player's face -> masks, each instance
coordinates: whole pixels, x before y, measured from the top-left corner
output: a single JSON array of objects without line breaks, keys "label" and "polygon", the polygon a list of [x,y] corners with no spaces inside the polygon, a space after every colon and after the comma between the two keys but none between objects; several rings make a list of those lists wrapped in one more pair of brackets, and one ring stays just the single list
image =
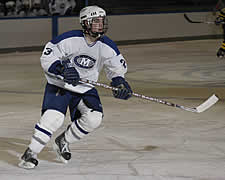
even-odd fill
[{"label": "player's face", "polygon": [[104,24],[104,17],[96,17],[98,18],[94,18],[92,21],[92,32],[103,32]]}]

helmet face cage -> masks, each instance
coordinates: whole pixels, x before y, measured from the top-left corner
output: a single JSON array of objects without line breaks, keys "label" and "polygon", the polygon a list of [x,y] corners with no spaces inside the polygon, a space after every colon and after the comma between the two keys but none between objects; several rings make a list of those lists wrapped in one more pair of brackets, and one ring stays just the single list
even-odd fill
[{"label": "helmet face cage", "polygon": [[[103,30],[100,32],[94,32],[92,28],[92,25],[95,18],[98,18],[96,17],[94,18],[88,19],[85,24],[85,22],[84,21],[84,25],[83,27],[86,32],[87,33],[91,35],[93,37],[99,37],[103,35],[107,32],[108,28],[108,22],[106,17],[103,17]],[[100,15],[99,17],[101,17]]]},{"label": "helmet face cage", "polygon": [[[107,20],[105,11],[101,8],[97,6],[88,6],[84,8],[83,8],[80,13],[80,21],[81,25],[84,30],[84,33],[88,34],[93,37],[96,38],[98,38],[106,33],[108,28],[108,20]],[[100,32],[94,32],[92,28],[92,25],[95,19],[101,17],[103,18],[103,30]]]}]

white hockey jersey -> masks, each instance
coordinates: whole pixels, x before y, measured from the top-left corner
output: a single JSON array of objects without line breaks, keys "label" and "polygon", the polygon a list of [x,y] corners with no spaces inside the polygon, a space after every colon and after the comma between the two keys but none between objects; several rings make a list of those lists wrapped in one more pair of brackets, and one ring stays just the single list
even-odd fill
[{"label": "white hockey jersey", "polygon": [[98,40],[94,43],[90,45],[86,42],[85,36],[81,30],[74,30],[62,34],[46,44],[41,57],[41,65],[45,73],[46,78],[49,83],[66,89],[75,92],[80,93],[84,93],[94,87],[89,84],[80,84],[76,86],[71,85],[64,82],[61,76],[57,75],[53,73],[49,72],[50,67],[57,61],[70,60],[71,64],[75,67],[79,74],[81,78],[93,81],[97,81],[100,73],[102,69],[104,69],[109,80],[115,77],[119,76],[124,77],[124,75],[127,71],[127,66],[126,62],[124,58],[120,53],[115,43],[110,39],[106,36],[103,36]]}]

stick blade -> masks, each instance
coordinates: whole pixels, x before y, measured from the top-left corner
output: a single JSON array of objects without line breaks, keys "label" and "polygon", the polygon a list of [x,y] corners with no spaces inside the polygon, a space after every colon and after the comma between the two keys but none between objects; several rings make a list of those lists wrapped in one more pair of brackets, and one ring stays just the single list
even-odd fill
[{"label": "stick blade", "polygon": [[211,97],[210,97],[203,103],[197,107],[196,106],[197,113],[200,113],[208,109],[216,103],[219,99],[214,93]]},{"label": "stick blade", "polygon": [[203,23],[200,21],[194,21],[190,19],[187,15],[188,14],[184,14],[184,18],[190,23]]},{"label": "stick blade", "polygon": [[[187,14],[184,14],[184,18],[190,23],[198,23],[211,24],[215,24],[215,22],[213,21],[195,21],[189,18]],[[221,24],[225,24],[223,23],[225,22],[221,23]]]},{"label": "stick blade", "polygon": [[193,23],[186,14],[184,14],[184,18],[190,23]]}]

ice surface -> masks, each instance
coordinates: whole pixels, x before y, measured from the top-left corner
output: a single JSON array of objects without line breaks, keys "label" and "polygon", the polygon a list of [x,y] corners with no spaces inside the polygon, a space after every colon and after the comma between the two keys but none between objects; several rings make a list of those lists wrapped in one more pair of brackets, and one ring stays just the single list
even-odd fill
[{"label": "ice surface", "polygon": [[[140,99],[134,97],[127,101],[118,100],[113,98],[109,90],[98,88],[104,109],[104,120],[100,128],[78,143],[71,144],[72,156],[71,162],[65,165],[57,160],[51,144],[55,137],[64,129],[71,120],[67,117],[62,128],[54,134],[53,138],[39,156],[39,166],[33,170],[25,170],[18,167],[19,158],[26,148],[30,141],[35,123],[39,120],[44,87],[46,82],[39,63],[40,52],[0,54],[0,180],[88,180],[225,180],[225,117],[224,104],[225,90],[224,86],[225,72],[225,61],[217,60],[215,52],[221,40],[202,40],[200,41],[192,41],[141,45],[123,46],[119,47],[128,63],[127,79],[135,92],[149,96],[153,96],[182,105],[190,107],[196,107],[214,93],[220,97],[220,101],[205,112],[198,114],[184,111],[164,105]],[[100,82],[110,84],[104,76],[100,78]]]}]

